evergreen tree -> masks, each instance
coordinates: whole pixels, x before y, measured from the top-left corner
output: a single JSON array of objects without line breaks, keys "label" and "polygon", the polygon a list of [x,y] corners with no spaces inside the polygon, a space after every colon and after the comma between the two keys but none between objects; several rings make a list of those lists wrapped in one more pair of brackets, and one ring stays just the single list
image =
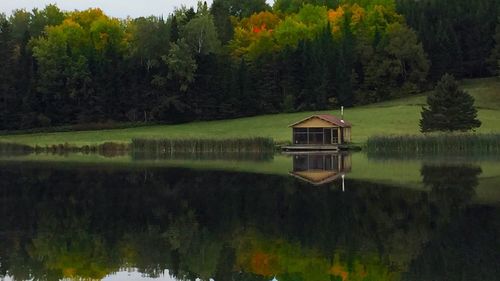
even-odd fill
[{"label": "evergreen tree", "polygon": [[175,15],[171,17],[170,24],[170,42],[174,43],[178,41],[180,36],[179,33],[179,26],[178,21],[176,16]]},{"label": "evergreen tree", "polygon": [[13,116],[16,112],[12,112],[14,104],[15,96],[14,86],[15,77],[13,77],[14,57],[14,47],[10,23],[0,14],[0,60],[2,65],[0,68],[0,130],[5,129],[12,128],[13,122],[14,124]]},{"label": "evergreen tree", "polygon": [[481,122],[477,118],[477,111],[474,105],[474,98],[466,92],[460,89],[457,83],[452,75],[445,74],[437,86],[433,93],[429,95],[427,101],[428,107],[424,107],[421,114],[420,127],[422,132],[443,131],[467,131],[472,130],[481,126]]},{"label": "evergreen tree", "polygon": [[351,29],[351,14],[347,12],[344,16],[343,21],[341,28],[342,35],[342,39],[340,51],[339,61],[337,69],[337,83],[338,101],[340,105],[345,106],[353,106],[354,102],[352,82],[353,82],[354,54],[353,50],[355,49],[355,37]]},{"label": "evergreen tree", "polygon": [[225,4],[221,1],[214,1],[211,7],[210,11],[214,19],[214,23],[217,29],[218,36],[220,41],[225,44],[231,40],[233,36],[234,30],[231,21],[229,12],[223,4]]},{"label": "evergreen tree", "polygon": [[497,25],[496,32],[494,37],[496,44],[495,48],[492,51],[490,59],[491,71],[493,73],[495,73],[500,76],[500,19],[499,17],[499,22]]}]

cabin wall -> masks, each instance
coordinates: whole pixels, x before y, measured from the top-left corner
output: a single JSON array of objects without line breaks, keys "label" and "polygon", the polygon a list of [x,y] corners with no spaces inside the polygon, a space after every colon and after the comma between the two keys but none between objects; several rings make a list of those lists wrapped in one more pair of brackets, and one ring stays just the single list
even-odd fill
[{"label": "cabin wall", "polygon": [[350,143],[351,141],[351,128],[343,128],[343,143]]}]

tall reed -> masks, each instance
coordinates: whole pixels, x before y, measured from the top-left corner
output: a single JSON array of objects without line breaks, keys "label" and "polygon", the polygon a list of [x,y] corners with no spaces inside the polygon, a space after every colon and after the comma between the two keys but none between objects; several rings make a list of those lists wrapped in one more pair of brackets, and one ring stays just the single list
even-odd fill
[{"label": "tall reed", "polygon": [[275,144],[273,140],[269,138],[243,138],[239,139],[222,139],[218,140],[212,139],[133,139],[131,145],[133,154],[138,156],[138,158],[163,158],[167,156],[171,157],[191,155],[192,156],[196,155],[219,154],[256,154],[273,153],[275,149]]},{"label": "tall reed", "polygon": [[370,137],[366,144],[366,149],[368,153],[394,153],[417,154],[448,153],[500,153],[500,134],[432,134],[430,135],[411,135],[389,136],[378,136]]}]

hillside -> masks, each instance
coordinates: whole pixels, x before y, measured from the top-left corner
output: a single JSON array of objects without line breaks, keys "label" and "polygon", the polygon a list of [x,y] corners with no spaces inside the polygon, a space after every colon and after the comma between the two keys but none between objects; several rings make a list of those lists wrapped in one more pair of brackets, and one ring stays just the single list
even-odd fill
[{"label": "hillside", "polygon": [[[108,141],[119,142],[128,142],[134,137],[163,138],[222,138],[245,137],[270,137],[279,142],[285,142],[290,140],[290,133],[289,124],[315,113],[329,113],[338,114],[338,110],[317,112],[308,112],[268,115],[228,120],[204,122],[198,122],[176,125],[161,125],[109,130],[13,135],[0,136],[0,141],[44,146],[45,145],[67,143],[75,145],[94,144]],[[384,134],[415,134],[419,133],[418,123],[422,106],[425,102],[425,94],[413,97],[395,100],[371,105],[352,108],[345,111],[345,119],[353,123],[353,141],[357,143],[364,143],[369,136]],[[500,78],[465,80],[462,87],[474,96],[479,110],[479,117],[483,124],[477,132],[486,133],[495,132],[500,134]]]}]

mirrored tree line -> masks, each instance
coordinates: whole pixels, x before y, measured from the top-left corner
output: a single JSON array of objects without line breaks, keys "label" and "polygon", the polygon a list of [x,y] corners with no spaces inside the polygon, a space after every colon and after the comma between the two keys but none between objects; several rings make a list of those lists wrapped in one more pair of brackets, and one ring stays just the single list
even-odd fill
[{"label": "mirrored tree line", "polygon": [[[443,166],[427,165],[422,167],[423,182],[427,189],[423,191],[358,181],[347,180],[347,192],[327,186],[311,188],[309,184],[280,176],[265,176],[257,178],[252,174],[155,168],[145,170],[106,167],[90,168],[42,167],[4,163],[0,172],[0,217],[3,223],[0,228],[0,276],[12,276],[19,280],[58,280],[62,278],[98,279],[124,268],[132,267],[149,276],[160,276],[167,268],[172,275],[182,280],[208,279],[223,280],[270,280],[275,275],[280,280],[361,280],[414,280],[415,276],[433,276],[434,280],[445,280],[452,273],[470,280],[478,280],[496,270],[499,257],[491,243],[499,243],[498,207],[476,206],[472,201],[481,170],[478,166],[462,165]],[[440,257],[454,262],[453,266],[433,267]],[[478,254],[474,261],[469,260],[468,250]],[[450,235],[459,230],[467,235]],[[450,245],[457,251],[446,251]],[[460,239],[473,239],[465,243]]]}]

